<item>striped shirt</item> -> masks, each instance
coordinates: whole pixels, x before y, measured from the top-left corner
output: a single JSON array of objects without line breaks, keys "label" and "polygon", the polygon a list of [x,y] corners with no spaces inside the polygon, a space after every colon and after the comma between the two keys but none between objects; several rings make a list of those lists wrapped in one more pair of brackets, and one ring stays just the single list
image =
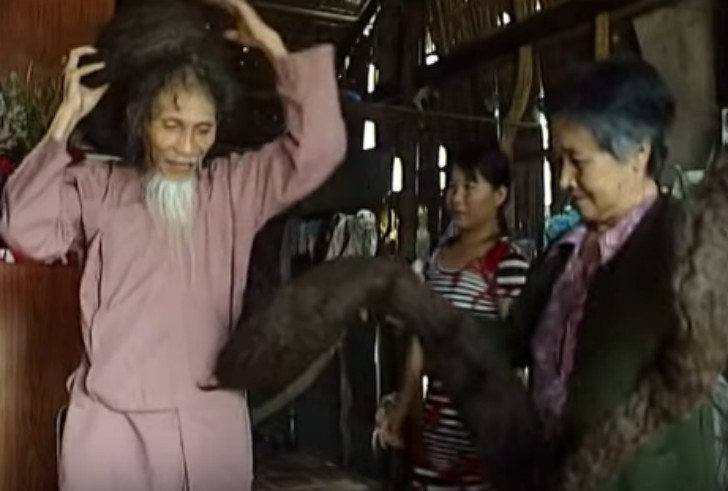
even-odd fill
[{"label": "striped shirt", "polygon": [[[468,489],[479,491],[491,489],[488,484],[487,471],[480,463],[470,432],[463,424],[454,406],[439,380],[431,378],[425,398],[424,409],[424,446],[426,461],[417,463],[414,467],[415,490],[433,490],[450,491]],[[489,270],[483,270],[496,247],[491,248],[484,258],[461,270],[446,269],[440,263],[440,250],[436,251],[429,263],[426,272],[427,281],[431,288],[454,306],[477,317],[495,318],[499,315],[498,299],[511,299],[518,296],[525,282],[529,265],[524,256],[505,239],[498,243],[501,253]]]}]

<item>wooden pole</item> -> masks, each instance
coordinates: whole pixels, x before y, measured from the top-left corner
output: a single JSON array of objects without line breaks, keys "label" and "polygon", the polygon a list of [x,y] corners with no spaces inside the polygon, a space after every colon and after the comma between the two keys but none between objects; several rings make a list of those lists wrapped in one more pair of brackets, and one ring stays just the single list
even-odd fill
[{"label": "wooden pole", "polygon": [[609,13],[602,13],[597,16],[595,22],[595,60],[602,60],[606,59],[610,56],[611,48],[611,28],[610,30],[611,17]]}]

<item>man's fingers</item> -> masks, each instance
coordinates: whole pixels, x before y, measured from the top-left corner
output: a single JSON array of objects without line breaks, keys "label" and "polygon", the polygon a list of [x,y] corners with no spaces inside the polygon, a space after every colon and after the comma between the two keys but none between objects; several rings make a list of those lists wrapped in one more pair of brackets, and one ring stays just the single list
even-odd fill
[{"label": "man's fingers", "polygon": [[110,86],[110,84],[107,84],[92,90],[91,92],[93,96],[99,99],[106,93]]},{"label": "man's fingers", "polygon": [[69,74],[69,76],[78,79],[95,72],[99,71],[105,67],[105,63],[101,62],[96,63],[72,70]]},{"label": "man's fingers", "polygon": [[70,71],[77,67],[81,57],[86,55],[98,53],[95,47],[89,46],[80,46],[72,49],[66,57],[66,69]]}]

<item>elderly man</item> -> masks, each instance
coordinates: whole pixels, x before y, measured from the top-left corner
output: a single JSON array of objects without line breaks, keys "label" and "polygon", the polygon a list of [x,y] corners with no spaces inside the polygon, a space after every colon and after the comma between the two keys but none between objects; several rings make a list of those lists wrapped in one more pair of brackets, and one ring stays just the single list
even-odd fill
[{"label": "elderly man", "polygon": [[236,15],[238,32],[228,38],[263,51],[273,66],[288,128],[283,136],[258,150],[201,163],[216,139],[221,91],[216,78],[204,64],[213,53],[183,54],[169,61],[156,86],[148,73],[139,73],[140,83],[153,90],[142,119],[126,123],[131,132],[138,125],[142,147],[140,162],[111,164],[87,161],[71,165],[66,142],[76,126],[100,101],[108,87],[88,88],[81,79],[104,68],[104,62],[79,67],[79,58],[96,50],[82,47],[71,52],[66,68],[63,100],[45,137],[9,180],[4,191],[2,235],[12,247],[37,260],[50,260],[64,255],[74,243],[84,243],[86,258],[80,291],[84,358],[69,381],[70,401],[62,444],[60,486],[67,491],[176,491],[183,490],[226,491],[250,489],[252,480],[251,437],[245,398],[231,392],[199,390],[210,381],[215,358],[241,308],[251,245],[255,234],[270,217],[319,187],[345,157],[345,132],[338,100],[331,47],[321,46],[290,55],[279,36],[243,0],[229,0],[225,5]]}]

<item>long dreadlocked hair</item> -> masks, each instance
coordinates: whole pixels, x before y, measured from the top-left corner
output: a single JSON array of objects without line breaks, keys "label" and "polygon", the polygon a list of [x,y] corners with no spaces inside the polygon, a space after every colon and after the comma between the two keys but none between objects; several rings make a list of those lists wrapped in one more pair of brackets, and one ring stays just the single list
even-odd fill
[{"label": "long dreadlocked hair", "polygon": [[386,258],[364,258],[352,257],[325,263],[298,277],[283,287],[261,308],[256,310],[239,326],[220,354],[215,374],[219,388],[246,390],[280,387],[289,382],[340,341],[347,327],[354,322],[361,308],[368,308],[375,313],[390,314],[401,320],[406,327],[421,336],[428,358],[428,367],[442,380],[463,417],[475,434],[480,454],[499,471],[496,478],[499,490],[530,490],[528,471],[537,467],[541,450],[539,424],[525,388],[513,372],[505,350],[483,338],[483,326],[466,314],[454,308],[422,282],[405,264]]},{"label": "long dreadlocked hair", "polygon": [[145,127],[149,120],[153,102],[161,92],[170,89],[193,87],[206,93],[215,104],[219,124],[223,127],[232,124],[232,114],[240,97],[240,85],[236,78],[239,65],[238,51],[223,38],[222,29],[225,19],[200,3],[186,0],[156,0],[135,3],[120,10],[102,29],[95,44],[99,54],[84,58],[82,64],[91,63],[100,59],[107,64],[102,71],[84,78],[83,83],[94,87],[109,82],[109,90],[97,107],[79,126],[83,140],[102,152],[122,157],[125,163],[132,165],[143,165],[145,154]]}]

